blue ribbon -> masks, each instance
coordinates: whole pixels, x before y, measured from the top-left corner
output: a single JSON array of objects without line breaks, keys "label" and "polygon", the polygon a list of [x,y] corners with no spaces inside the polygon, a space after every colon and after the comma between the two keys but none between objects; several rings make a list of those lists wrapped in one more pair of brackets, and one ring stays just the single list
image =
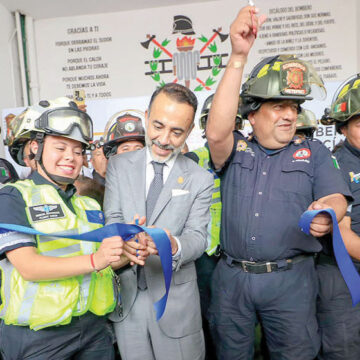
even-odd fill
[{"label": "blue ribbon", "polygon": [[142,227],[137,225],[116,223],[110,224],[98,229],[88,232],[80,234],[76,233],[50,233],[50,234],[41,232],[31,228],[19,225],[0,223],[0,233],[3,233],[9,230],[33,235],[48,236],[52,236],[62,238],[67,238],[85,241],[100,242],[105,238],[116,236],[121,236],[124,241],[128,241],[129,240],[138,233],[145,231],[151,236],[155,244],[159,254],[164,276],[165,286],[166,291],[164,295],[161,299],[154,303],[154,307],[156,312],[156,317],[157,321],[161,318],[165,310],[167,300],[172,276],[172,253],[170,241],[165,231],[161,229]]},{"label": "blue ribbon", "polygon": [[309,235],[310,233],[310,225],[314,217],[320,213],[326,213],[330,215],[332,219],[333,225],[333,247],[336,260],[340,271],[343,277],[350,292],[352,299],[352,303],[354,307],[360,300],[360,278],[359,274],[354,265],[350,256],[347,251],[341,235],[335,213],[333,209],[323,209],[321,210],[317,210],[305,211],[301,217],[299,223],[299,225],[302,231]]}]

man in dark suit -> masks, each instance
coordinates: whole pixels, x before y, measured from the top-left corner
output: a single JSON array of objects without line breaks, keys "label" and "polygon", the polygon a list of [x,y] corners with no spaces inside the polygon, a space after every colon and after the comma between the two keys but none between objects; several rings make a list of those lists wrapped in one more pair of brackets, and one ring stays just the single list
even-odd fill
[{"label": "man in dark suit", "polygon": [[[121,355],[123,360],[140,359],[170,359],[192,360],[204,358],[204,342],[201,324],[201,316],[194,260],[202,255],[207,246],[206,237],[206,228],[209,221],[209,208],[212,194],[213,182],[211,174],[180,153],[192,128],[197,105],[196,97],[190,90],[178,84],[167,84],[152,95],[146,117],[146,147],[139,151],[117,155],[110,158],[106,178],[106,187],[104,207],[107,224],[115,222],[130,223],[137,215],[140,219],[140,224],[146,220],[146,225],[165,229],[170,237],[173,259],[173,276],[165,312],[161,319],[156,322],[153,304],[164,295],[164,282],[159,256],[153,255],[148,257],[144,266],[130,267],[120,273],[123,312],[121,317],[117,312],[111,315]],[[124,245],[125,253],[132,250]],[[149,245],[153,244],[149,239]]]}]

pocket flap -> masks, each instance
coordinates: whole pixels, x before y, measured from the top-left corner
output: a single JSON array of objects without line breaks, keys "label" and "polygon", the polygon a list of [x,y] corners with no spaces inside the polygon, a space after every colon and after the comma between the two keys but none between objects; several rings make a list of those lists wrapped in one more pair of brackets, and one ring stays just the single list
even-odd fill
[{"label": "pocket flap", "polygon": [[250,153],[243,151],[236,151],[236,153],[232,162],[234,164],[240,164],[242,168],[253,169],[254,165],[254,155],[253,157]]},{"label": "pocket flap", "polygon": [[299,161],[293,160],[293,161],[286,163],[282,166],[282,171],[287,172],[296,172],[294,171],[304,172],[310,176],[312,177],[313,175],[313,168],[312,163],[305,162],[303,161]]}]

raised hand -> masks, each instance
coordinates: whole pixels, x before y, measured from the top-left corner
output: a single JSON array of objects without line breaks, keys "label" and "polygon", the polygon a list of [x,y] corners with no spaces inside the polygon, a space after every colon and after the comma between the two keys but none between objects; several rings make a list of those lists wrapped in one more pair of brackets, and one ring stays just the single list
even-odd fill
[{"label": "raised hand", "polygon": [[242,8],[235,19],[230,28],[230,36],[232,48],[232,55],[242,57],[245,61],[251,48],[252,47],[258,31],[266,19],[266,15],[257,15],[259,10],[253,6],[247,6]]}]

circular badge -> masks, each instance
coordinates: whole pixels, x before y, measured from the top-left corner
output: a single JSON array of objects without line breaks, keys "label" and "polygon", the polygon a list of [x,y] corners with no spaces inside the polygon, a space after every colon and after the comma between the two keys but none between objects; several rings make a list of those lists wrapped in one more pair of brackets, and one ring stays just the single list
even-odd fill
[{"label": "circular badge", "polygon": [[242,140],[239,140],[237,143],[236,150],[239,151],[245,151],[247,149],[247,145],[246,141]]},{"label": "circular badge", "polygon": [[129,122],[125,123],[124,127],[127,132],[133,132],[135,129],[135,124],[132,122]]},{"label": "circular badge", "polygon": [[293,154],[293,158],[297,160],[301,160],[309,158],[311,156],[311,152],[310,149],[306,148],[303,148],[298,150]]}]

